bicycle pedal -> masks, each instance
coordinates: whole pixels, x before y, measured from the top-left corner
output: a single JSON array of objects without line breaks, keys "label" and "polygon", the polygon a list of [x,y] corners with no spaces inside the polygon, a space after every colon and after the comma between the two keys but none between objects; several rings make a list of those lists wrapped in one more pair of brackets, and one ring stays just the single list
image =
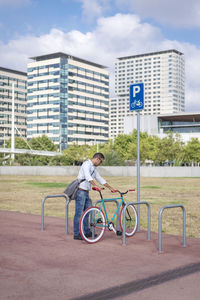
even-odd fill
[{"label": "bicycle pedal", "polygon": [[103,223],[102,219],[100,217],[98,220],[97,218],[97,223]]},{"label": "bicycle pedal", "polygon": [[117,231],[116,234],[117,236],[121,236],[122,234],[122,232],[121,231]]}]

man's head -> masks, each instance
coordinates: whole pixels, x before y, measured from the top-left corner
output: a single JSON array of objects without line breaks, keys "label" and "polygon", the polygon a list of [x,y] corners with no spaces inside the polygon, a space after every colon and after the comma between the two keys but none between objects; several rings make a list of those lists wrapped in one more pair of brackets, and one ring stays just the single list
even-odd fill
[{"label": "man's head", "polygon": [[104,155],[101,153],[95,153],[92,159],[92,161],[93,165],[98,166],[102,163],[104,159]]}]

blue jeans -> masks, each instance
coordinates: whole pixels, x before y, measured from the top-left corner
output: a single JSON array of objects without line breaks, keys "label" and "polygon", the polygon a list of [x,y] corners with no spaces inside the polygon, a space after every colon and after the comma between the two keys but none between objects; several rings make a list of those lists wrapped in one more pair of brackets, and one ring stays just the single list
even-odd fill
[{"label": "blue jeans", "polygon": [[[76,197],[75,204],[75,208],[74,225],[74,234],[75,236],[81,233],[79,231],[79,226],[80,218],[83,212],[84,211],[89,207],[91,206],[92,202],[89,196],[89,190],[88,192],[86,191],[78,190]],[[85,218],[84,221],[84,228],[85,234],[89,233],[88,222],[88,218]]]}]

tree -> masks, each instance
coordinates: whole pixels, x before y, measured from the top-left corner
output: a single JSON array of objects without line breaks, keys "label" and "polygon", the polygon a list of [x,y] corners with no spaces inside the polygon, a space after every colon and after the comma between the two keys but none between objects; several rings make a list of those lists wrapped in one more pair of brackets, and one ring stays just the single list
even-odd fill
[{"label": "tree", "polygon": [[68,149],[63,150],[63,155],[68,157],[69,160],[74,162],[72,163],[78,165],[82,164],[82,162],[88,158],[90,147],[89,145],[82,145],[82,146],[75,144],[71,145],[67,148]]},{"label": "tree", "polygon": [[35,138],[32,138],[29,142],[30,146],[33,150],[50,151],[56,151],[57,149],[56,145],[52,142],[52,140],[45,135],[40,136]]},{"label": "tree", "polygon": [[120,166],[125,165],[125,163],[121,156],[119,154],[115,149],[114,151],[104,152],[104,156],[105,158],[102,164],[102,165],[107,166]]},{"label": "tree", "polygon": [[[15,148],[18,149],[29,149],[45,151],[55,151],[58,149],[57,148],[52,141],[52,140],[47,137],[47,136],[43,135],[43,136],[35,138],[33,138],[28,142],[22,138],[20,137],[15,137]],[[39,156],[27,154],[15,154],[15,159],[14,164],[25,165],[48,165],[51,158],[46,156]],[[6,143],[6,148],[11,148],[11,139],[9,139]],[[7,164],[10,164],[10,158],[7,162]]]},{"label": "tree", "polygon": [[132,141],[132,137],[131,135],[119,134],[116,138],[114,142],[114,149],[117,150],[117,151],[124,160],[127,159],[127,152],[129,149],[130,145]]},{"label": "tree", "polygon": [[[140,158],[141,162],[143,162],[147,159],[151,159],[150,156],[150,152],[148,151],[152,150],[150,147],[149,143],[150,139],[147,133],[145,132],[140,132]],[[137,158],[137,130],[134,130],[131,136],[131,142],[127,150],[126,157],[127,160],[136,160]]]},{"label": "tree", "polygon": [[199,164],[200,162],[200,143],[198,139],[199,138],[192,138],[187,144],[184,148],[184,157],[183,159],[186,164],[192,164],[196,163]]},{"label": "tree", "polygon": [[51,158],[49,162],[49,165],[54,166],[64,166],[73,165],[74,161],[73,159],[66,154],[67,155],[62,155],[56,156]]},{"label": "tree", "polygon": [[[27,142],[22,138],[20,137],[15,137],[15,148],[20,149],[29,149]],[[11,148],[11,139],[10,139],[6,141],[6,148]]]},{"label": "tree", "polygon": [[[27,154],[15,154],[15,159],[14,163],[20,165],[30,165],[30,159],[31,159],[29,155]],[[28,144],[23,138],[19,137],[15,137],[15,148],[18,149],[29,149]],[[6,141],[6,148],[11,148],[11,139],[10,139]],[[10,164],[11,160],[11,156],[6,162],[6,164]]]},{"label": "tree", "polygon": [[147,142],[148,144],[147,155],[147,159],[153,161],[157,160],[156,159],[156,155],[158,144],[160,140],[160,138],[156,136],[148,136]]},{"label": "tree", "polygon": [[167,161],[174,163],[180,161],[183,156],[183,147],[184,143],[181,140],[180,135],[176,134],[174,139],[173,134],[171,131],[167,132],[167,136],[162,139],[159,140],[157,144],[155,159],[154,161],[157,163],[162,164],[163,164]]}]

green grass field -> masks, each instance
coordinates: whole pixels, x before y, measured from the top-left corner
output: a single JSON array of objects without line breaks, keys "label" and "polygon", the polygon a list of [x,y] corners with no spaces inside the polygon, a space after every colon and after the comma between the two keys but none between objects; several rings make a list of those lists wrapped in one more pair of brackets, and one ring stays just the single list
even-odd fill
[{"label": "green grass field", "polygon": [[[200,238],[200,183],[200,178],[146,178],[142,177],[140,181],[141,188],[140,193],[140,200],[149,202],[151,206],[151,230],[157,232],[158,228],[158,214],[163,205],[179,204],[183,204],[186,210],[187,236]],[[63,192],[68,183],[75,179],[74,177],[54,176],[0,176],[0,209],[35,214],[41,214],[41,202],[44,196],[54,194],[59,194]],[[165,210],[163,214],[163,230],[165,233],[182,235],[182,210],[179,208],[173,209]],[[46,199],[45,210],[45,215],[64,217],[65,211],[65,200],[62,198]],[[125,192],[128,188],[137,188],[137,181],[136,177],[105,177],[108,182],[115,188]],[[141,228],[146,228],[147,224],[147,207],[142,205],[141,208]],[[130,192],[126,198],[127,202],[137,201],[137,192]],[[69,217],[72,218],[74,214],[74,200],[69,204]],[[91,197],[94,202],[100,198],[97,192],[91,191]],[[107,189],[103,193],[106,199],[114,196]],[[112,212],[115,208],[115,204],[108,204],[109,211]]]}]

